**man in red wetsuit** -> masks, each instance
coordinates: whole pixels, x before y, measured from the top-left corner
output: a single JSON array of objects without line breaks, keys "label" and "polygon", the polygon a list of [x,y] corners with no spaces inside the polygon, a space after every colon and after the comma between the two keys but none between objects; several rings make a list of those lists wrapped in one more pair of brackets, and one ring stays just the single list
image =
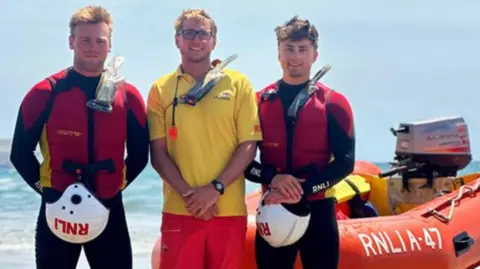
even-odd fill
[{"label": "man in red wetsuit", "polygon": [[339,235],[335,211],[335,198],[325,198],[325,191],[336,184],[352,172],[354,167],[354,153],[355,145],[353,115],[348,101],[343,95],[321,83],[316,83],[317,89],[311,94],[295,116],[288,111],[297,94],[310,83],[311,67],[318,57],[318,33],[314,26],[305,20],[295,17],[276,29],[279,59],[283,72],[283,77],[258,93],[260,118],[264,140],[259,145],[261,164],[255,161],[246,169],[245,175],[250,181],[261,183],[265,189],[270,188],[270,192],[265,198],[266,204],[281,203],[291,212],[302,211],[307,204],[311,214],[310,223],[303,237],[292,245],[277,248],[271,247],[257,232],[256,239],[256,261],[259,269],[292,269],[299,250],[304,269],[322,268],[327,269],[337,268],[339,260]]},{"label": "man in red wetsuit", "polygon": [[[20,107],[14,133],[10,159],[19,174],[41,197],[41,205],[38,217],[35,237],[36,269],[75,269],[83,246],[88,261],[92,269],[114,268],[119,269],[132,269],[132,249],[122,199],[122,191],[137,177],[147,164],[149,151],[149,138],[144,100],[135,86],[128,83],[120,83],[111,105],[112,109],[109,113],[94,110],[86,106],[88,101],[96,99],[96,90],[104,72],[104,64],[111,47],[112,17],[103,7],[89,6],[75,12],[70,21],[70,31],[69,44],[74,54],[73,67],[61,71],[37,83],[25,96]],[[67,187],[73,184],[78,178],[91,188],[91,193],[110,210],[108,221],[102,233],[91,241],[81,244],[70,243],[61,239],[55,235],[47,224],[46,203],[57,201]],[[34,154],[38,143],[43,156],[43,163],[39,163]],[[128,156],[124,158],[125,148]]]}]

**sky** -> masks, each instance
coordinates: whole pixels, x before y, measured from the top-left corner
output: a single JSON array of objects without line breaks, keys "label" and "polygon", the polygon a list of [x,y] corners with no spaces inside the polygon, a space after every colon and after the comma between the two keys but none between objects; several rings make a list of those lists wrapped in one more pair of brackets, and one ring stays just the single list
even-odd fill
[{"label": "sky", "polygon": [[126,60],[122,69],[123,75],[139,89],[146,99],[152,81],[178,67],[180,57],[173,41],[173,22],[184,8],[205,8],[217,22],[219,29],[217,48],[212,55],[216,58],[225,58],[236,52],[240,57],[228,66],[247,74],[257,91],[280,77],[281,71],[277,59],[277,46],[273,29],[295,15],[308,19],[317,26],[321,37],[318,60],[314,66],[315,71],[328,62],[333,68],[323,79],[325,83],[345,95],[351,103],[355,117],[357,159],[373,161],[390,161],[394,156],[395,138],[388,130],[400,123],[449,116],[462,116],[468,122],[474,159],[480,159],[480,118],[473,115],[478,109],[479,96],[478,92],[479,80],[474,77],[480,70],[480,1],[472,0],[414,0],[392,1],[368,0],[343,0],[329,1],[307,0],[282,3],[274,0],[210,1],[180,0],[176,1],[124,0],[71,1],[2,0],[3,13],[0,17],[0,77],[2,84],[0,99],[0,138],[11,138],[19,105],[26,92],[40,80],[72,64],[72,54],[68,47],[68,22],[75,9],[93,3],[102,5],[112,12],[114,25],[112,54],[124,56]]}]

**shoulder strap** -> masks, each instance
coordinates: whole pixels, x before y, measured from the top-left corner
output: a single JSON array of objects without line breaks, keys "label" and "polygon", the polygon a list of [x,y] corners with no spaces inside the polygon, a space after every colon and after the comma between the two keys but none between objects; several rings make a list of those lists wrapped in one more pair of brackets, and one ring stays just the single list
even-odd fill
[{"label": "shoulder strap", "polygon": [[53,79],[49,78],[47,78],[47,81],[50,83],[51,87],[51,92],[48,100],[44,110],[43,111],[41,116],[40,117],[42,126],[45,125],[49,118],[51,111],[53,107],[53,104],[56,98],[56,96],[58,91],[57,84]]},{"label": "shoulder strap", "polygon": [[46,124],[48,120],[54,104],[54,102],[59,92],[65,90],[66,84],[66,78],[68,74],[69,70],[67,70],[67,75],[66,73],[63,77],[56,81],[50,77],[47,77],[46,80],[50,83],[51,87],[51,92],[48,100],[44,110],[43,111],[40,117],[40,123],[42,126]]},{"label": "shoulder strap", "polygon": [[274,83],[266,87],[265,89],[261,90],[261,94],[258,94],[257,103],[257,111],[259,115],[261,110],[261,105],[265,102],[263,101],[269,100],[271,101],[277,98],[277,94],[276,89],[277,82]]}]

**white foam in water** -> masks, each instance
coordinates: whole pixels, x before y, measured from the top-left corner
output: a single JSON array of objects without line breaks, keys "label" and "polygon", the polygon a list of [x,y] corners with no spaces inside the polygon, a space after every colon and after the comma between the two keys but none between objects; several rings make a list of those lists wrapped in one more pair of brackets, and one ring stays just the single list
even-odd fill
[{"label": "white foam in water", "polygon": [[18,185],[15,183],[13,178],[0,178],[0,191],[9,191],[13,189]]}]

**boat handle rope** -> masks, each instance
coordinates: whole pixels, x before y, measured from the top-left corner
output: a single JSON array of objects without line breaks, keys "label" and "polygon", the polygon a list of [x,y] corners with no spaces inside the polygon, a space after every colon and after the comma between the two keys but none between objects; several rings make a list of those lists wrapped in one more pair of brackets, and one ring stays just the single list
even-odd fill
[{"label": "boat handle rope", "polygon": [[438,207],[428,209],[426,213],[429,213],[436,217],[442,221],[448,223],[453,219],[453,215],[456,203],[457,202],[462,199],[464,194],[467,194],[474,197],[474,193],[479,190],[480,186],[480,181],[477,181],[477,182],[473,187],[465,185],[460,187],[458,194],[453,198],[450,201],[450,207],[449,211],[448,216],[446,216],[435,209],[438,209],[441,205],[436,206]]}]

